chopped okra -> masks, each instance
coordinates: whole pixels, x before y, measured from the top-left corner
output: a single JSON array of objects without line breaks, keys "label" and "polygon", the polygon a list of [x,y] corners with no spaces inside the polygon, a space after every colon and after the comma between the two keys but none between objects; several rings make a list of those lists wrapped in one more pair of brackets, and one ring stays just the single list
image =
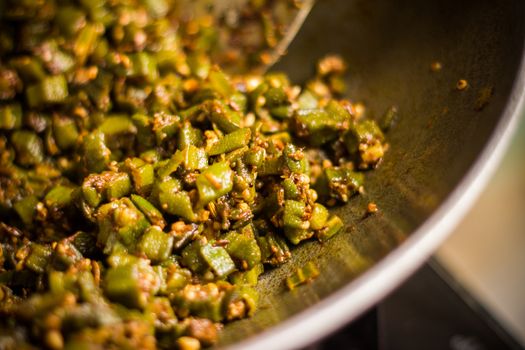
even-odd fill
[{"label": "chopped okra", "polygon": [[[309,239],[324,242],[344,230],[345,222],[327,208],[352,202],[352,197],[363,191],[365,172],[378,166],[388,148],[384,135],[398,111],[390,110],[381,126],[359,115],[355,103],[343,98],[345,63],[338,56],[327,56],[317,66],[317,74],[303,86],[294,85],[283,73],[232,75],[225,73],[263,63],[283,33],[279,30],[282,17],[271,12],[276,9],[296,11],[298,0],[247,1],[239,23],[260,26],[260,31],[235,27],[223,18],[185,16],[179,1],[133,0],[26,0],[0,2],[0,234],[0,298],[2,341],[11,348],[90,349],[197,349],[216,344],[222,324],[254,315],[257,309],[259,276],[293,259],[295,249]],[[310,262],[285,280],[290,290],[315,278],[321,272]]]}]

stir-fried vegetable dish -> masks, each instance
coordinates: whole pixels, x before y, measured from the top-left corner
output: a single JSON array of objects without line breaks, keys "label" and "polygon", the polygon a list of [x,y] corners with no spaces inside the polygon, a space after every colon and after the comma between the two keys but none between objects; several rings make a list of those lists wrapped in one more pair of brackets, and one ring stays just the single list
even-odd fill
[{"label": "stir-fried vegetable dish", "polygon": [[[0,345],[7,349],[111,349],[198,348],[216,343],[221,324],[253,315],[257,306],[256,280],[267,269],[276,267],[290,260],[294,246],[312,238],[324,242],[340,231],[344,223],[327,208],[347,201],[362,188],[365,170],[375,168],[387,150],[383,134],[377,123],[363,118],[354,104],[343,98],[345,63],[335,55],[320,60],[313,78],[302,87],[292,84],[283,73],[227,76],[212,59],[221,35],[211,17],[182,18],[175,0],[4,0],[0,4]],[[271,10],[265,10],[271,1],[250,1],[248,7],[265,25],[251,36],[267,42],[268,49],[279,36]],[[294,287],[320,273],[313,264],[287,282]],[[293,8],[294,1],[280,1]],[[254,51],[251,59],[263,59]]]}]

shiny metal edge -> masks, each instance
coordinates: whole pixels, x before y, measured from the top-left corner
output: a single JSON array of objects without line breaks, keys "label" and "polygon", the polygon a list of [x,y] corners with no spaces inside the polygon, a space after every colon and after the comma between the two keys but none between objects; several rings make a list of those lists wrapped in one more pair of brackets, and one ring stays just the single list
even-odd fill
[{"label": "shiny metal edge", "polygon": [[430,218],[421,226],[402,244],[362,275],[315,305],[289,318],[278,325],[227,348],[233,350],[297,349],[308,345],[329,334],[361,314],[387,295],[421,266],[442,243],[454,229],[476,201],[494,173],[512,139],[521,115],[525,112],[525,49],[524,49],[516,79],[513,85],[512,91],[502,116],[489,141],[472,167],[449,196]]}]

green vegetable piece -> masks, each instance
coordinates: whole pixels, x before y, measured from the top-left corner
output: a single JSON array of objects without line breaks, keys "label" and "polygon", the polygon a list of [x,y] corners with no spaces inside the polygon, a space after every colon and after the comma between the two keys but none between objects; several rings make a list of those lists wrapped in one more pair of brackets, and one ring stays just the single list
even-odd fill
[{"label": "green vegetable piece", "polygon": [[67,150],[72,148],[76,143],[78,139],[79,135],[78,129],[75,121],[69,118],[61,117],[53,117],[53,132],[54,138],[58,146],[62,150]]},{"label": "green vegetable piece", "polygon": [[63,103],[68,96],[68,88],[66,78],[62,75],[58,75],[54,76],[50,76],[43,79],[38,83],[28,86],[26,90],[26,96],[29,106],[33,108],[38,108],[50,104]]},{"label": "green vegetable piece", "polygon": [[316,96],[309,90],[304,90],[300,95],[298,99],[298,105],[299,109],[305,110],[314,109],[318,108],[318,100]]},{"label": "green vegetable piece", "polygon": [[359,188],[364,184],[364,174],[359,172],[354,172],[347,168],[339,167],[332,167],[324,170],[322,175],[315,184],[315,188],[321,198],[326,198],[330,197],[335,198],[343,202],[347,202],[351,196],[358,192]]},{"label": "green vegetable piece", "polygon": [[[259,297],[257,291],[249,285],[246,284],[242,285],[238,285],[234,288],[230,289],[224,299],[224,306],[226,310],[226,320],[232,320],[248,316],[253,316],[257,309],[257,305]],[[245,309],[244,315],[240,315],[230,311],[230,305],[234,305],[240,302],[244,303]]]},{"label": "green vegetable piece", "polygon": [[208,79],[213,90],[218,92],[224,98],[230,98],[234,92],[234,90],[229,79],[227,75],[222,72],[217,66],[213,66],[210,70],[208,77]]},{"label": "green vegetable piece", "polygon": [[235,264],[231,258],[228,253],[223,247],[218,246],[214,246],[209,243],[201,246],[200,252],[203,258],[214,273],[217,277],[221,279],[227,277],[231,273],[236,270]]},{"label": "green vegetable piece", "polygon": [[36,82],[41,80],[45,78],[46,74],[44,69],[40,61],[36,57],[24,56],[19,56],[21,57],[16,57],[10,60],[10,65],[15,68],[24,81],[31,82]]},{"label": "green vegetable piece", "polygon": [[329,239],[334,236],[334,235],[340,231],[341,231],[344,226],[344,224],[342,220],[337,216],[335,215],[328,219],[326,223],[326,227],[317,232],[317,238],[321,241],[325,241]]},{"label": "green vegetable piece", "polygon": [[285,199],[296,200],[298,200],[300,195],[299,189],[297,185],[295,184],[294,180],[290,178],[285,178],[282,183],[284,191],[285,197]]},{"label": "green vegetable piece", "polygon": [[261,262],[261,251],[255,239],[232,231],[223,238],[229,243],[224,247],[233,260],[237,262],[237,266],[242,270],[249,270]]},{"label": "green vegetable piece", "polygon": [[136,166],[131,167],[130,171],[135,189],[136,192],[143,195],[148,195],[151,191],[153,184],[155,180],[154,173],[154,169],[153,165],[144,163],[144,164]]},{"label": "green vegetable piece", "polygon": [[260,167],[262,166],[266,155],[266,152],[264,148],[252,148],[244,155],[243,159],[246,164],[249,165]]},{"label": "green vegetable piece", "polygon": [[286,227],[302,229],[308,229],[310,225],[309,222],[304,220],[306,205],[302,202],[294,200],[286,200],[284,205],[283,224]]},{"label": "green vegetable piece", "polygon": [[115,115],[104,119],[103,123],[99,126],[99,130],[107,137],[113,137],[124,134],[137,134],[137,128],[129,117],[124,115]]},{"label": "green vegetable piece", "polygon": [[104,247],[104,251],[107,255],[112,252],[115,246],[119,243],[123,244],[127,248],[134,249],[138,239],[145,229],[150,226],[148,221],[142,212],[135,207],[129,198],[123,198],[103,205],[98,208],[96,215],[98,227],[98,232],[97,241],[100,246]]},{"label": "green vegetable piece", "polygon": [[84,165],[86,169],[89,173],[98,173],[104,170],[109,162],[110,158],[111,152],[105,143],[105,138],[103,133],[99,131],[95,131],[89,134],[84,137],[83,144],[83,155]]},{"label": "green vegetable piece", "polygon": [[73,50],[78,61],[84,61],[89,54],[93,52],[100,34],[95,25],[88,23],[81,29],[74,43]]},{"label": "green vegetable piece", "polygon": [[242,147],[248,145],[251,137],[251,130],[247,128],[242,128],[230,133],[226,135],[211,147],[208,153],[213,156],[233,151]]},{"label": "green vegetable piece", "polygon": [[166,140],[171,140],[171,138],[175,136],[179,130],[180,126],[180,117],[170,114],[162,112],[163,113],[156,113],[153,120],[153,130],[155,135],[156,141],[159,145]]},{"label": "green vegetable piece", "polygon": [[245,271],[236,271],[229,275],[229,280],[232,284],[237,285],[241,285],[256,286],[258,281],[259,276],[264,272],[263,264],[259,263],[249,270]]},{"label": "green vegetable piece", "polygon": [[140,78],[152,83],[154,81],[158,78],[157,64],[154,56],[149,54],[145,52],[140,52],[129,55],[132,67],[128,75],[131,78]]},{"label": "green vegetable piece", "polygon": [[135,194],[131,194],[131,200],[148,219],[152,225],[158,226],[162,229],[167,225],[163,217],[161,212],[152,204],[144,198],[140,196]]},{"label": "green vegetable piece", "polygon": [[69,240],[65,239],[58,242],[54,250],[53,255],[52,264],[53,268],[64,271],[65,270],[82,259],[83,257],[76,247]]},{"label": "green vegetable piece", "polygon": [[127,196],[131,191],[132,187],[130,178],[128,174],[123,172],[111,172],[110,178],[108,180],[106,184],[106,197],[109,201]]},{"label": "green vegetable piece", "polygon": [[185,191],[175,191],[175,188],[168,186],[169,182],[165,182],[159,186],[160,190],[159,195],[159,202],[161,206],[162,210],[170,214],[179,216],[186,219],[190,221],[195,221],[195,214],[193,210],[191,200],[188,193]]},{"label": "green vegetable piece", "polygon": [[192,127],[190,122],[184,122],[179,130],[178,135],[178,150],[182,150],[186,148],[191,145],[198,146],[202,143],[202,134],[200,130]]},{"label": "green vegetable piece", "polygon": [[136,137],[140,149],[147,149],[153,147],[155,144],[155,136],[152,130],[152,124],[153,120],[146,115],[141,114],[137,113],[132,116],[131,119],[137,130]]},{"label": "green vegetable piece", "polygon": [[199,204],[203,206],[216,199],[230,192],[233,187],[233,179],[234,173],[230,168],[228,163],[224,162],[219,162],[210,166],[199,175],[196,181],[196,185],[199,193]]},{"label": "green vegetable piece", "polygon": [[296,245],[300,243],[301,241],[306,240],[310,238],[314,235],[314,232],[311,230],[293,227],[286,226],[285,228],[284,226],[284,233],[286,237],[292,244]]},{"label": "green vegetable piece", "polygon": [[261,255],[263,263],[272,265],[273,266],[277,266],[282,264],[292,257],[288,246],[283,238],[273,233],[269,233],[265,236],[256,237],[256,239],[261,251]]},{"label": "green vegetable piece", "polygon": [[306,136],[311,144],[315,146],[319,146],[333,140],[339,136],[339,132],[344,128],[344,123],[341,121],[336,119],[332,119],[332,117],[325,109],[305,109],[301,110],[298,110],[295,116],[295,120],[298,125],[297,130],[301,130],[299,136]]},{"label": "green vegetable piece", "polygon": [[287,103],[288,103],[288,98],[286,93],[283,87],[269,87],[267,91],[263,94],[266,100],[266,105],[269,109],[270,108],[283,105]]},{"label": "green vegetable piece", "polygon": [[277,175],[281,175],[282,173],[282,169],[284,160],[283,157],[268,157],[263,161],[262,165],[259,170],[259,175],[262,176]]},{"label": "green vegetable piece", "polygon": [[30,247],[30,252],[25,261],[25,266],[29,269],[37,273],[43,273],[50,260],[53,251],[51,247],[39,244],[32,243]]},{"label": "green vegetable piece", "polygon": [[190,145],[181,151],[181,158],[183,159],[182,164],[186,170],[191,170],[202,169],[208,166],[208,159],[205,150],[197,147],[193,145]]},{"label": "green vegetable piece", "polygon": [[61,32],[69,36],[72,36],[78,32],[86,23],[86,16],[84,12],[79,9],[72,6],[62,6],[57,9],[56,22]]},{"label": "green vegetable piece", "polygon": [[165,260],[170,256],[173,246],[173,237],[163,232],[161,228],[157,226],[151,226],[145,231],[140,240],[137,247],[139,251],[145,254],[148,259],[155,263],[161,262]]},{"label": "green vegetable piece", "polygon": [[325,227],[325,224],[328,218],[329,214],[328,210],[322,205],[318,203],[315,203],[313,207],[312,214],[310,218],[310,228],[314,230],[320,230]]},{"label": "green vegetable piece", "polygon": [[13,207],[20,218],[24,224],[28,226],[32,224],[36,209],[36,206],[39,202],[37,197],[33,195],[25,197],[14,204]]},{"label": "green vegetable piece", "polygon": [[284,153],[284,157],[285,163],[291,172],[298,173],[308,173],[309,167],[308,161],[302,150],[298,149],[295,145],[289,143],[285,145]]},{"label": "green vegetable piece", "polygon": [[203,273],[208,269],[208,265],[204,258],[201,254],[201,248],[204,244],[199,240],[195,240],[184,248],[181,254],[181,261],[183,265],[188,268],[195,273]]},{"label": "green vegetable piece", "polygon": [[171,174],[177,170],[184,160],[182,152],[178,151],[170,158],[170,159],[158,168],[157,173],[158,177],[162,180],[168,178]]},{"label": "green vegetable piece", "polygon": [[309,283],[319,276],[320,273],[316,265],[312,262],[309,262],[301,268],[299,268],[290,275],[286,280],[287,287],[292,290],[299,286],[303,284]]},{"label": "green vegetable piece", "polygon": [[187,269],[181,268],[177,268],[174,272],[168,275],[166,283],[166,292],[167,294],[175,292],[183,288],[191,281],[192,273]]},{"label": "green vegetable piece", "polygon": [[20,103],[14,103],[0,106],[0,129],[8,130],[19,129],[22,124],[22,109]]},{"label": "green vegetable piece", "polygon": [[72,193],[74,189],[73,188],[60,185],[57,185],[50,190],[46,195],[44,199],[44,202],[48,208],[58,209],[63,208],[67,206],[71,203],[72,199]]},{"label": "green vegetable piece", "polygon": [[19,164],[23,166],[28,166],[35,165],[41,163],[44,159],[44,152],[42,140],[33,132],[24,130],[16,130],[11,136],[11,141],[14,148],[16,152],[16,159]]},{"label": "green vegetable piece", "polygon": [[133,308],[142,309],[146,307],[149,301],[159,286],[159,280],[153,269],[142,261],[138,263],[126,265],[110,268],[107,272],[105,279],[105,293],[110,300],[128,307]]},{"label": "green vegetable piece", "polygon": [[359,149],[359,144],[369,142],[374,139],[378,139],[380,141],[384,140],[384,136],[381,130],[375,121],[369,120],[365,120],[361,122],[354,124],[344,136],[345,145],[347,146],[349,153],[356,153]]},{"label": "green vegetable piece", "polygon": [[240,128],[242,118],[241,114],[233,110],[221,101],[217,100],[212,100],[207,102],[204,106],[204,108],[211,122],[215,123],[220,130],[226,133],[230,133]]}]

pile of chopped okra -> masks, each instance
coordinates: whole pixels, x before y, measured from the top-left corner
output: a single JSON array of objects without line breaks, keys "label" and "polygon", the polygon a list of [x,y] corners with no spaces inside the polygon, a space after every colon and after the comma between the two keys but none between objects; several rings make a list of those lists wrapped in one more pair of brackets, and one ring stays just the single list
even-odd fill
[{"label": "pile of chopped okra", "polygon": [[[361,108],[342,98],[345,63],[334,55],[319,61],[312,79],[301,87],[291,84],[284,74],[228,76],[212,63],[208,55],[217,35],[211,18],[178,21],[171,0],[6,0],[0,2],[0,345],[7,349],[106,349],[197,348],[214,344],[223,323],[253,315],[257,302],[255,287],[263,270],[281,265],[291,258],[291,247],[310,239],[327,240],[343,228],[343,221],[326,208],[346,202],[361,189],[365,170],[376,167],[386,149],[383,133],[375,122],[362,117]],[[251,1],[252,10],[266,1]]]}]

